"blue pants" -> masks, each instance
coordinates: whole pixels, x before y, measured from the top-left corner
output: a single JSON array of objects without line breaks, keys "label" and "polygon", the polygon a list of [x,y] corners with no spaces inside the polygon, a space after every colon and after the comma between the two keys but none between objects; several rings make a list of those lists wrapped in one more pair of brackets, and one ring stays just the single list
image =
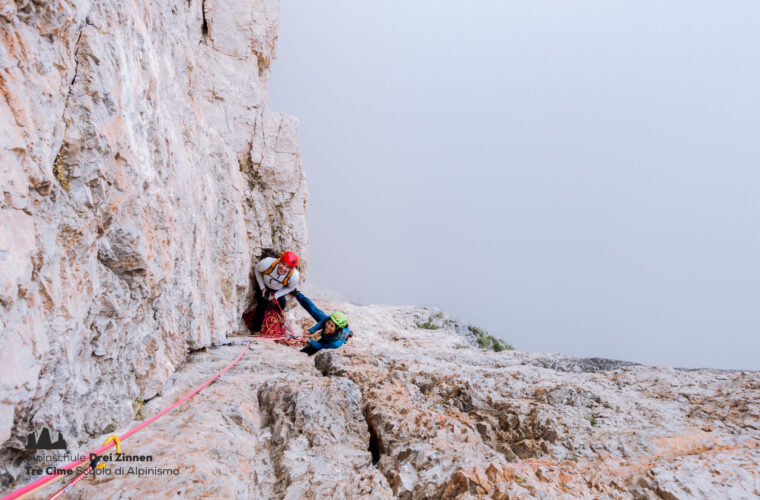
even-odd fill
[{"label": "blue pants", "polygon": [[[340,347],[346,340],[332,340],[323,333],[319,341],[309,340],[309,344],[300,351],[310,355],[322,349],[332,349]],[[323,322],[330,317],[323,311],[317,308],[315,304],[301,293],[297,292],[295,296],[300,305],[307,311],[318,324]]]},{"label": "blue pants", "polygon": [[300,305],[309,313],[316,322],[319,322],[329,317],[329,316],[317,307],[310,299],[305,296],[300,292],[296,292],[295,296]]}]

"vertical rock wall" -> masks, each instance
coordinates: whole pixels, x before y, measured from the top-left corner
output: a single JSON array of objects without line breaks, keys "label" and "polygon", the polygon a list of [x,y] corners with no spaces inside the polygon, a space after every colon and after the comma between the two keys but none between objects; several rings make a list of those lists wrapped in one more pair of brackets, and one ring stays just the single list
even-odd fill
[{"label": "vertical rock wall", "polygon": [[277,0],[53,0],[0,0],[0,346],[0,441],[6,451],[23,447],[23,435],[46,424],[73,440],[133,418],[133,401],[152,398],[190,350],[204,347],[241,327],[238,319],[250,295],[250,263],[266,249],[307,251],[305,215],[307,192],[297,145],[297,120],[266,110],[268,77],[279,25]]}]

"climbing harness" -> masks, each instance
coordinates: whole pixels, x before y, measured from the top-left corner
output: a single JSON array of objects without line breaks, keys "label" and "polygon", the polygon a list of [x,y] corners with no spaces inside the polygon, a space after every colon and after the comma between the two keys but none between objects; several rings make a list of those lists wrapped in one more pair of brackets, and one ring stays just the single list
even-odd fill
[{"label": "climbing harness", "polygon": [[[98,464],[100,455],[114,446],[120,451],[120,443],[194,396],[209,385],[239,362],[248,350],[249,341],[237,358],[207,381],[173,404],[149,419],[134,427],[119,437],[113,435],[107,439],[104,445],[80,460],[73,461],[59,469],[62,470],[70,470],[86,462],[89,456],[96,455],[96,459],[90,462],[89,467],[70,483],[54,494],[53,498],[59,496],[79,482],[92,468],[105,464]],[[52,482],[65,476],[54,474],[49,474],[11,493],[1,500],[11,500],[25,497],[43,488]]]}]

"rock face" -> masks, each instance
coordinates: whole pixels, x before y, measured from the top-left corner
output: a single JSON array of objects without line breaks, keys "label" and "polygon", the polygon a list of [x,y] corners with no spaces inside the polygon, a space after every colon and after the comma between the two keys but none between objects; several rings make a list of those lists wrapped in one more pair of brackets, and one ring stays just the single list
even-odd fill
[{"label": "rock face", "polygon": [[[344,305],[359,335],[356,344],[342,352],[327,352],[319,356],[342,359],[319,362],[324,374],[346,376],[360,387],[365,403],[364,412],[379,449],[378,469],[386,476],[396,496],[403,498],[466,498],[470,495],[498,498],[750,498],[760,494],[760,372],[687,371],[634,365],[598,359],[582,360],[550,355],[513,352],[487,353],[467,347],[458,336],[443,329],[430,331],[409,326],[430,323],[423,313],[409,309],[374,307],[359,309]],[[358,350],[367,331],[365,353]]]},{"label": "rock face", "polygon": [[0,438],[4,451],[23,448],[25,433],[46,426],[61,431],[70,443],[133,419],[133,402],[153,397],[191,351],[208,345],[242,326],[238,318],[250,298],[249,272],[253,261],[266,251],[292,249],[304,255],[308,244],[305,224],[306,186],[297,145],[297,120],[266,110],[268,77],[278,29],[277,0],[220,1],[216,0],[158,1],[55,0],[51,2],[0,0],[0,232]]},{"label": "rock face", "polygon": [[[236,366],[190,401],[123,442],[125,454],[150,454],[154,460],[139,467],[177,471],[175,475],[138,477],[134,472],[85,479],[68,494],[73,498],[446,498],[544,499],[548,498],[683,499],[755,499],[760,493],[760,372],[689,371],[578,360],[554,355],[510,351],[488,352],[476,348],[450,324],[434,330],[417,327],[428,323],[432,311],[414,307],[362,306],[316,301],[325,310],[346,310],[355,334],[342,349],[318,353],[312,360],[292,348],[257,339]],[[229,363],[244,347],[238,344],[195,353],[142,410],[145,417],[158,413]],[[105,434],[72,451],[85,453],[103,444]],[[310,324],[299,308],[288,313],[296,326]],[[111,470],[136,464],[111,464]],[[139,421],[116,430],[120,434]]]},{"label": "rock face", "polygon": [[[238,319],[250,298],[251,262],[270,250],[306,251],[306,188],[297,145],[297,121],[266,110],[266,89],[277,30],[277,1],[0,0],[0,345],[0,491],[6,494],[34,477],[25,467],[58,465],[22,452],[27,432],[47,427],[63,433],[70,454],[85,454],[178,400],[239,355],[242,345],[206,349],[242,327]],[[123,443],[125,454],[151,457],[148,463],[113,465],[76,485],[70,498],[638,498],[751,498],[760,496],[760,379],[758,372],[685,371],[639,366],[624,362],[477,349],[480,336],[436,312],[418,308],[319,303],[324,309],[347,311],[355,335],[345,347],[309,358],[291,348],[256,339],[236,366],[194,398]],[[301,327],[311,323],[302,310],[293,309],[290,320]]]}]

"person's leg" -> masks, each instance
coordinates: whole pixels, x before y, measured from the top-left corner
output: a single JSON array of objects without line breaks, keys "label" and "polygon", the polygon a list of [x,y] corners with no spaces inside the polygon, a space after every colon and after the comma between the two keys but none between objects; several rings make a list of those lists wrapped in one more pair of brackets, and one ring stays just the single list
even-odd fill
[{"label": "person's leg", "polygon": [[303,348],[299,351],[308,354],[306,355],[311,355],[319,351],[317,349],[310,345],[308,345]]},{"label": "person's leg", "polygon": [[269,303],[269,300],[266,298],[259,298],[258,302],[249,326],[248,323],[246,323],[249,329],[252,333],[257,334],[260,332],[264,319],[265,313]]},{"label": "person's leg", "polygon": [[310,314],[315,321],[319,322],[329,316],[317,307],[316,307],[314,303],[300,292],[296,292],[295,296],[300,305]]}]

